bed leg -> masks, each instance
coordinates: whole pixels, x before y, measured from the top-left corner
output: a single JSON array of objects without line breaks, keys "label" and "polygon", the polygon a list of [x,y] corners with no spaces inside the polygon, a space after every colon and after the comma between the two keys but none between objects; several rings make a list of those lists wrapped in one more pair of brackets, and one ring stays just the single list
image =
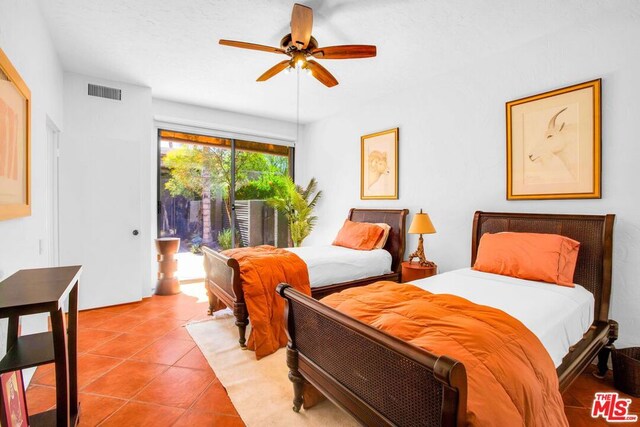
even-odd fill
[{"label": "bed leg", "polygon": [[613,348],[613,343],[617,340],[618,336],[618,323],[613,320],[609,320],[610,329],[609,334],[609,340],[607,344],[598,354],[597,370],[593,372],[594,376],[601,379],[604,378],[608,370],[608,363],[611,352]]},{"label": "bed leg", "polygon": [[217,305],[217,299],[210,289],[206,282],[205,283],[205,288],[206,290],[209,303],[209,306],[207,311],[207,315],[211,316],[215,310],[215,309]]},{"label": "bed leg", "polygon": [[233,309],[236,320],[235,324],[238,328],[239,332],[239,343],[242,349],[246,349],[246,341],[245,337],[246,333],[246,328],[248,324],[248,314],[246,310],[246,305],[243,303],[235,303]]},{"label": "bed leg", "polygon": [[287,366],[290,368],[288,376],[289,380],[293,383],[294,394],[293,405],[293,411],[298,413],[303,403],[303,397],[304,379],[298,370],[298,351],[288,346],[287,349]]}]

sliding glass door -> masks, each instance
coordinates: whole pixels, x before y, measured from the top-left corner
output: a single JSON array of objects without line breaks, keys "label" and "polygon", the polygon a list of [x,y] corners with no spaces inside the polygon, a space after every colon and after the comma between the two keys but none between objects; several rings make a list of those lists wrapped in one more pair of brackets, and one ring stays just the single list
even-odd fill
[{"label": "sliding glass door", "polygon": [[[261,143],[168,131],[161,130],[159,134],[158,223],[158,237],[177,237],[181,238],[180,253],[200,254],[202,245],[218,250],[267,244],[283,247],[288,245],[288,231],[285,218],[268,205],[267,200],[275,195],[292,171],[293,148]],[[197,261],[191,258],[186,263]]]},{"label": "sliding glass door", "polygon": [[288,147],[237,140],[235,144],[235,185],[234,202],[236,223],[236,246],[255,246],[265,244],[281,247],[289,246],[288,241],[288,230],[286,218],[269,205],[268,200],[273,197],[284,188],[284,183],[290,172],[291,159]]}]

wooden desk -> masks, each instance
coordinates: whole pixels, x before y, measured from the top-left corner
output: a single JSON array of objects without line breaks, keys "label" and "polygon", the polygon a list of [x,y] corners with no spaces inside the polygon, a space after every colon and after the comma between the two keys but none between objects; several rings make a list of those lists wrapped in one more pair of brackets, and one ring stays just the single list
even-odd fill
[{"label": "wooden desk", "polygon": [[[82,267],[78,266],[21,270],[0,283],[0,318],[8,318],[7,353],[0,361],[0,373],[9,372],[55,362],[56,386],[56,409],[29,416],[29,426],[76,426],[79,415],[77,376],[77,329],[78,307],[78,285]],[[18,336],[19,316],[46,312],[50,314],[52,331],[23,336]],[[68,298],[69,302],[68,321],[64,313],[64,302]]]},{"label": "wooden desk", "polygon": [[402,269],[401,283],[404,283],[432,276],[437,274],[437,266],[431,267],[425,267],[421,266],[418,262],[410,262],[406,261],[401,263]]}]

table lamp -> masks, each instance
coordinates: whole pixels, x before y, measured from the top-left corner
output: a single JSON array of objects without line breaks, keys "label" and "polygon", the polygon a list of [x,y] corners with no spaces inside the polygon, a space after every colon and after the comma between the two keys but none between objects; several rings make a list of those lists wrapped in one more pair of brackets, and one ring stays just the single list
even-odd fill
[{"label": "table lamp", "polygon": [[408,232],[411,234],[420,234],[418,246],[417,250],[409,255],[409,262],[411,262],[413,258],[418,258],[420,266],[427,267],[435,267],[435,263],[426,260],[423,245],[423,234],[434,234],[436,231],[427,213],[423,213],[421,208],[419,213],[415,214],[413,218]]}]

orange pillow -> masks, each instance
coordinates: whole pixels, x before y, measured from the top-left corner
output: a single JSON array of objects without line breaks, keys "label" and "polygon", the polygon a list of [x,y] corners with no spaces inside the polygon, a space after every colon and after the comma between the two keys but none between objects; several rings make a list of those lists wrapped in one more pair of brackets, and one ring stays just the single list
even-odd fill
[{"label": "orange pillow", "polygon": [[385,223],[373,223],[376,225],[382,228],[383,229],[383,233],[376,243],[374,249],[383,249],[388,239],[391,228],[391,226]]},{"label": "orange pillow", "polygon": [[385,231],[380,227],[374,224],[354,222],[346,219],[333,244],[334,245],[360,250],[369,250],[374,249],[376,244]]},{"label": "orange pillow", "polygon": [[573,280],[580,243],[564,236],[552,234],[504,232],[495,234],[485,233],[481,238],[475,263],[473,269],[485,272],[557,284],[563,286],[574,287]]}]

